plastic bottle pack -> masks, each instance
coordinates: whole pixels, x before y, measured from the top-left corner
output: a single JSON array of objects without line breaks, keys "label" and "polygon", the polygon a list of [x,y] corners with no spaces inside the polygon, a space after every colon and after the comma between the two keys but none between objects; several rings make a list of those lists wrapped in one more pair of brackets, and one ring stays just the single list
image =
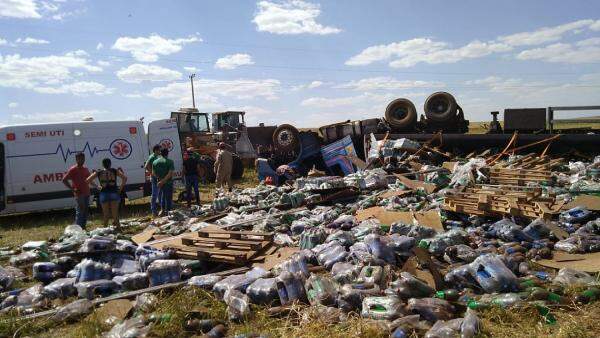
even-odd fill
[{"label": "plastic bottle pack", "polygon": [[149,283],[148,274],[144,272],[136,272],[124,275],[116,276],[112,280],[118,285],[121,290],[125,291],[143,289],[148,287]]},{"label": "plastic bottle pack", "polygon": [[113,280],[99,279],[101,280],[96,280],[84,282],[76,283],[75,286],[77,290],[78,296],[80,298],[92,299],[98,296],[103,297],[107,296],[116,292],[119,290],[118,286]]},{"label": "plastic bottle pack", "polygon": [[305,288],[308,300],[310,304],[314,305],[318,304],[328,306],[334,306],[337,300],[338,286],[333,280],[329,278],[316,275],[311,275],[305,283]]},{"label": "plastic bottle pack", "polygon": [[304,279],[301,275],[292,273],[288,271],[283,271],[276,279],[277,292],[279,297],[280,303],[283,305],[287,305],[295,301],[306,302],[307,300],[306,293],[304,287]]},{"label": "plastic bottle pack", "polygon": [[103,279],[112,279],[112,267],[105,263],[96,262],[90,259],[85,259],[76,266],[76,283],[86,282],[91,281]]},{"label": "plastic bottle pack", "polygon": [[150,286],[153,286],[177,282],[181,280],[181,266],[178,260],[154,260],[148,267],[147,272]]},{"label": "plastic bottle pack", "polygon": [[249,285],[246,291],[247,295],[254,304],[266,305],[270,305],[274,303],[278,300],[278,296],[276,278],[259,278]]}]

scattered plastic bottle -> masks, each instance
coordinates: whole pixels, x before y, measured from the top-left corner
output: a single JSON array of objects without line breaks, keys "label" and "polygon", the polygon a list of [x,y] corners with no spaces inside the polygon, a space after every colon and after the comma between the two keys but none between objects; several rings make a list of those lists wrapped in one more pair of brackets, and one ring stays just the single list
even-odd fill
[{"label": "scattered plastic bottle", "polygon": [[395,296],[387,296],[385,297],[367,297],[363,299],[362,305],[362,309],[361,313],[362,317],[367,318],[378,320],[392,320],[397,318],[402,315],[402,304],[399,298]]},{"label": "scattered plastic bottle", "polygon": [[600,289],[596,287],[591,287],[577,295],[575,299],[577,301],[576,302],[585,304],[590,303],[596,301],[600,299]]},{"label": "scattered plastic bottle", "polygon": [[428,297],[434,294],[435,290],[425,283],[407,272],[401,272],[399,278],[390,284],[390,289],[401,298],[403,299]]},{"label": "scattered plastic bottle", "polygon": [[436,298],[443,299],[452,302],[459,300],[460,294],[456,289],[447,289],[445,290],[441,290],[436,292],[434,296]]},{"label": "scattered plastic bottle", "polygon": [[471,273],[480,285],[487,293],[516,291],[518,288],[518,281],[514,273],[505,266],[498,256],[488,254],[478,257],[471,265]]}]

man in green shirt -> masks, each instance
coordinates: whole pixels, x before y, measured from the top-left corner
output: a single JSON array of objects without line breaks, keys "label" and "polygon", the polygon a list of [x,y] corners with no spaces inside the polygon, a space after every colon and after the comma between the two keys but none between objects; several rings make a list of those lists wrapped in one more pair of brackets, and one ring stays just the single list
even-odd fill
[{"label": "man in green shirt", "polygon": [[169,149],[163,148],[161,151],[161,156],[152,162],[152,175],[157,178],[158,194],[160,202],[161,208],[160,216],[164,215],[170,211],[172,206],[173,186],[172,178],[174,173],[174,162],[168,158]]},{"label": "man in green shirt", "polygon": [[151,177],[151,210],[153,215],[156,216],[158,213],[158,184],[157,186],[158,181],[156,177],[152,173],[152,165],[154,161],[160,157],[161,146],[157,144],[153,146],[153,152],[148,158],[146,162],[144,167],[146,171]]}]

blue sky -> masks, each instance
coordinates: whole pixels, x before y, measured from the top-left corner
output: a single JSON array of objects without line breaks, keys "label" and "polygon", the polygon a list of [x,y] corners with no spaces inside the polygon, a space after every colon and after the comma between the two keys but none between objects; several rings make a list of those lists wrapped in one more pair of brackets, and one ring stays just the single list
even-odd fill
[{"label": "blue sky", "polygon": [[361,1],[355,0],[333,1],[224,1],[0,0],[0,125],[78,120],[90,116],[98,120],[133,119],[144,117],[146,121],[169,116],[169,112],[191,104],[188,75],[195,73],[196,102],[199,109],[207,112],[234,109],[245,109],[249,123],[292,123],[306,128],[345,120],[382,116],[388,102],[397,97],[411,98],[421,113],[424,100],[432,92],[444,90],[454,94],[470,120],[489,121],[489,111],[507,108],[600,104],[600,1]]}]

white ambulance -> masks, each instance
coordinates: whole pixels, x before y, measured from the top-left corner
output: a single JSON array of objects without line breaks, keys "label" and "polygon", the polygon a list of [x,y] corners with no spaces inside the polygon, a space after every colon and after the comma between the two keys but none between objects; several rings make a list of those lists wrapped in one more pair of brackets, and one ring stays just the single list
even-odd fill
[{"label": "white ambulance", "polygon": [[8,214],[74,207],[75,203],[71,192],[63,185],[62,180],[68,168],[75,164],[75,153],[82,152],[86,155],[85,166],[92,170],[100,169],[103,158],[110,158],[114,168],[122,168],[128,177],[126,192],[128,199],[140,198],[149,192],[148,180],[145,174],[144,163],[149,153],[148,144],[162,143],[173,151],[172,157],[179,160],[177,168],[181,171],[181,155],[177,128],[169,128],[174,123],[169,120],[161,120],[150,123],[149,128],[157,133],[149,138],[141,121],[82,122],[10,126],[0,127],[0,214]]}]

